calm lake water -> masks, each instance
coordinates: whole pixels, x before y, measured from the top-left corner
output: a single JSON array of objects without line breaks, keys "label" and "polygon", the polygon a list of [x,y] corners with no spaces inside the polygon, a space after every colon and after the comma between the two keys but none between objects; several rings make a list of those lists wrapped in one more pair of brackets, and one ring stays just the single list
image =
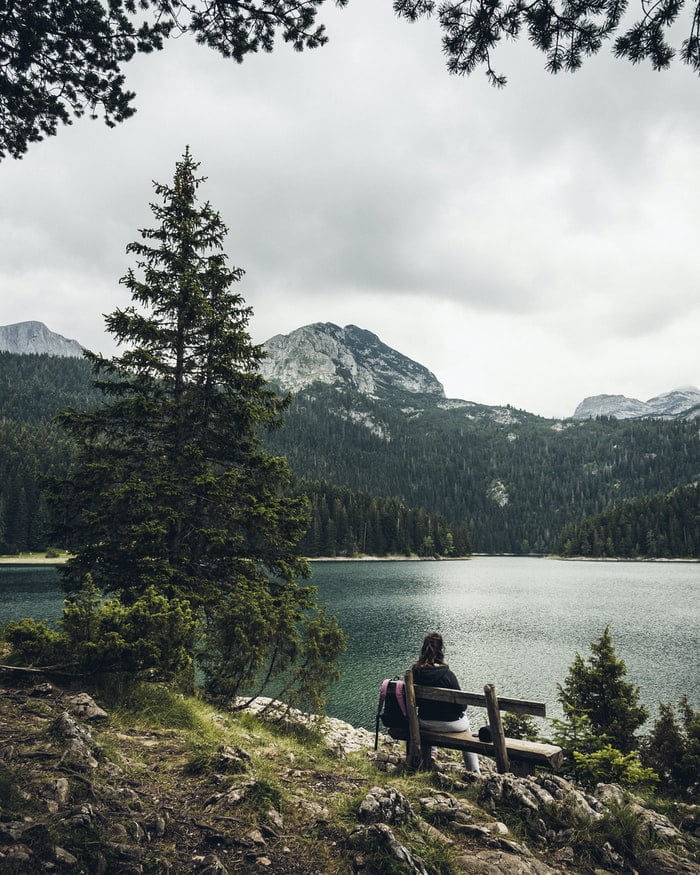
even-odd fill
[{"label": "calm lake water", "polygon": [[[373,726],[378,686],[383,678],[400,674],[413,662],[425,631],[441,631],[447,643],[447,659],[465,689],[481,692],[485,683],[494,683],[500,695],[546,701],[549,715],[559,714],[556,693],[577,651],[587,657],[589,645],[610,624],[616,652],[627,664],[628,680],[639,686],[642,700],[655,715],[658,701],[676,701],[686,693],[693,708],[700,708],[700,630],[699,625],[700,563],[583,562],[525,558],[487,557],[464,561],[424,562],[371,561],[363,562],[313,562],[313,582],[318,588],[319,600],[337,613],[348,638],[348,649],[342,660],[343,677],[331,693],[328,712],[356,725]],[[55,588],[56,570],[49,567],[0,567],[0,623],[22,616],[54,619],[60,615],[61,597]],[[472,713],[472,723],[479,726],[486,715],[477,710]]]}]

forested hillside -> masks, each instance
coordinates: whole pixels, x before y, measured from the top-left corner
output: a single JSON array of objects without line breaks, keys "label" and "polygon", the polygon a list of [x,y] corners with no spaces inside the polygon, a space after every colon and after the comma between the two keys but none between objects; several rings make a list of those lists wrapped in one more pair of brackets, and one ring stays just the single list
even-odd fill
[{"label": "forested hillside", "polygon": [[91,386],[89,365],[83,359],[38,355],[21,355],[0,351],[0,551],[9,553],[46,548],[48,544],[48,513],[41,493],[40,479],[44,474],[64,472],[71,457],[71,447],[66,438],[50,420],[59,411],[69,406],[81,409],[98,402],[99,395]]},{"label": "forested hillside", "polygon": [[466,523],[476,552],[552,552],[563,526],[602,511],[619,500],[663,492],[700,478],[700,442],[697,423],[673,421],[547,420],[522,411],[412,396],[379,401],[345,390],[318,384],[298,395],[286,417],[286,427],[270,436],[270,447],[287,457],[294,471],[305,478],[326,480],[377,495],[395,496],[409,505],[443,513],[451,522]]},{"label": "forested hillside", "polygon": [[[0,354],[0,553],[15,553],[63,546],[50,543],[50,520],[39,482],[46,475],[62,476],[68,468],[73,452],[69,439],[51,418],[66,407],[81,409],[100,402],[101,394],[91,387],[89,365],[84,360],[35,355]],[[471,552],[468,533],[464,525],[452,525],[440,514],[410,507],[395,498],[377,498],[325,482],[307,483],[299,480],[295,492],[309,496],[312,516],[309,532],[300,546],[302,554],[309,556],[351,556],[361,553],[384,555],[464,556]]]},{"label": "forested hillside", "polygon": [[[317,384],[298,394],[286,415],[286,427],[268,436],[269,450],[286,456],[298,477],[324,485],[308,487],[315,518],[303,549],[310,555],[404,552],[406,535],[411,532],[408,551],[429,551],[431,537],[437,553],[450,553],[446,532],[451,531],[455,554],[466,552],[469,543],[478,552],[552,552],[564,527],[581,521],[627,499],[665,493],[700,478],[700,442],[697,423],[677,421],[549,420],[510,408],[498,408],[415,395],[398,395],[378,400],[347,390]],[[99,401],[89,384],[89,370],[83,360],[0,354],[0,551],[43,549],[46,543],[45,514],[37,482],[40,472],[62,471],[70,456],[70,446],[49,418],[67,406],[81,407]]]},{"label": "forested hillside", "polygon": [[680,487],[665,495],[648,496],[618,504],[606,511],[565,529],[560,537],[558,552],[565,556],[669,558],[700,558],[700,484],[696,483],[684,487]]},{"label": "forested hillside", "polygon": [[47,548],[48,514],[40,486],[40,479],[44,474],[65,471],[71,455],[71,448],[64,436],[58,433],[57,427],[50,423],[23,423],[5,419],[0,421],[0,552],[9,553]]}]

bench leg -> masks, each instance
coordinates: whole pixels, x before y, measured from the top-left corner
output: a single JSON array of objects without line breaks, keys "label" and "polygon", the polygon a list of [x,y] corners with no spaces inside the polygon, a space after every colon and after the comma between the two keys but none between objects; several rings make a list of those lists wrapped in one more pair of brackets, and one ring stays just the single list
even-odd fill
[{"label": "bench leg", "polygon": [[494,685],[488,683],[484,688],[487,709],[497,767],[498,772],[502,774],[509,772],[509,764],[504,733],[501,720],[497,697]]},{"label": "bench leg", "polygon": [[409,739],[406,744],[406,763],[408,770],[412,772],[421,768],[422,761],[422,753],[420,747],[417,745],[413,745]]},{"label": "bench leg", "polygon": [[425,770],[430,770],[432,767],[432,745],[421,743],[421,768]]}]

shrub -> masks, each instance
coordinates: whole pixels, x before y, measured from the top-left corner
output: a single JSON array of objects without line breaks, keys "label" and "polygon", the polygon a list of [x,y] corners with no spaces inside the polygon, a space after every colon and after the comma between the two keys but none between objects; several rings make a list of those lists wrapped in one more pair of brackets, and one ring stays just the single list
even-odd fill
[{"label": "shrub", "polygon": [[37,621],[32,618],[23,618],[19,620],[7,623],[2,631],[4,640],[11,646],[11,652],[7,659],[14,664],[50,666],[65,659],[64,637],[53,629],[44,621]]},{"label": "shrub", "polygon": [[242,579],[237,589],[226,598],[222,598],[207,618],[204,638],[200,646],[198,664],[204,673],[207,692],[216,699],[227,700],[245,692],[252,698],[261,694],[271,681],[275,681],[275,693],[289,703],[318,714],[323,709],[325,689],[338,677],[336,659],[344,647],[345,639],[335,617],[328,617],[323,609],[314,609],[311,588],[300,588],[294,584],[278,585],[271,589],[267,581],[256,582]]},{"label": "shrub", "polygon": [[502,716],[502,723],[505,736],[514,739],[525,739],[531,741],[537,741],[539,738],[539,729],[535,720],[531,716],[523,714],[505,713]]},{"label": "shrub", "polygon": [[573,751],[577,777],[581,782],[592,786],[600,782],[608,783],[613,782],[630,785],[649,784],[656,783],[660,777],[650,768],[645,768],[640,761],[638,753],[634,752],[626,754],[614,748],[610,744],[589,754],[583,754],[577,751]]},{"label": "shrub", "polygon": [[99,676],[110,673],[124,673],[133,676],[150,672],[163,679],[183,677],[192,670],[192,654],[198,622],[188,601],[183,599],[168,599],[149,587],[133,604],[126,606],[116,599],[103,603],[90,575],[86,575],[82,590],[65,601],[58,631],[51,629],[46,623],[27,618],[7,624],[3,635],[12,648],[11,661]]}]

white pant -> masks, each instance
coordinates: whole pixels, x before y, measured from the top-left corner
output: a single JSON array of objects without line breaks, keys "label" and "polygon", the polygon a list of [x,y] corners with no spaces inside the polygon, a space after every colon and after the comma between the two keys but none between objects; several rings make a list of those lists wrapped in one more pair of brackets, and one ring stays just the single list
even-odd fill
[{"label": "white pant", "polygon": [[[427,720],[419,719],[419,723],[420,727],[429,731],[442,732],[446,733],[467,731],[471,732],[469,721],[466,714],[457,720],[449,721]],[[471,772],[480,773],[480,767],[476,753],[464,751],[463,756],[464,764],[466,769]],[[431,752],[435,753],[437,749],[433,748]]]}]

